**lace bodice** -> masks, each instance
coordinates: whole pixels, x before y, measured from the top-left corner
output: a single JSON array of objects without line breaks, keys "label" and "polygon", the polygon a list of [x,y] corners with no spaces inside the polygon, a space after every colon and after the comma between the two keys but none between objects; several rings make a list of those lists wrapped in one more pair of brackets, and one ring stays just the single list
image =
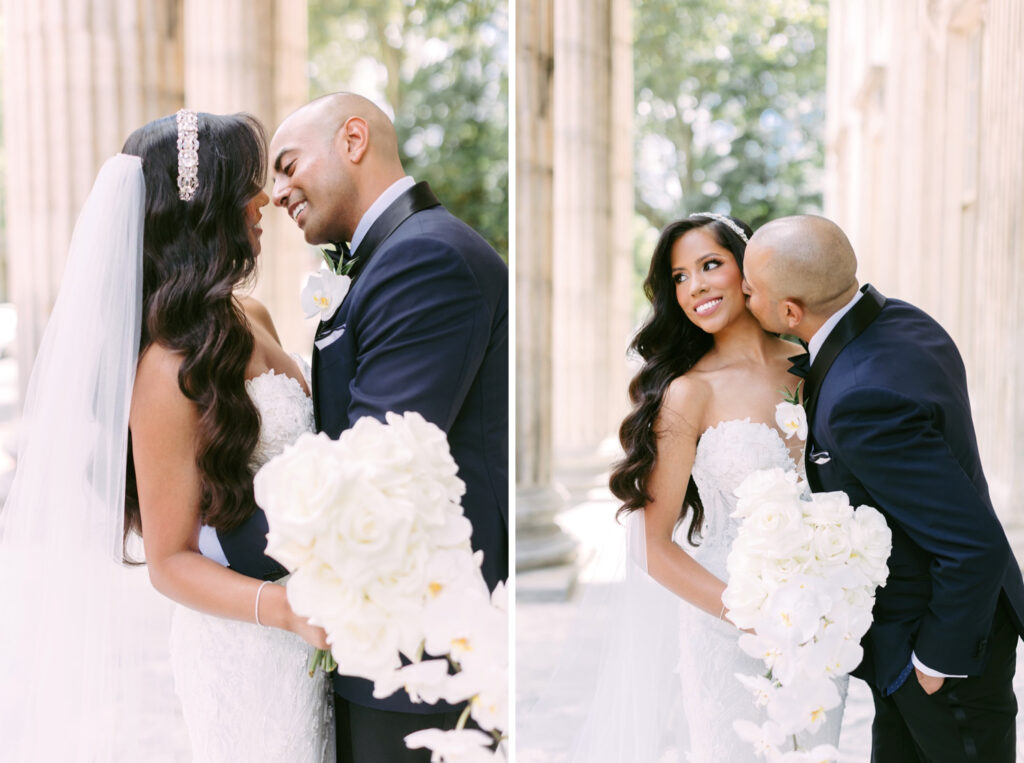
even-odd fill
[{"label": "lace bodice", "polygon": [[765,424],[746,418],[721,422],[705,431],[698,442],[692,473],[704,507],[704,519],[701,545],[692,552],[705,566],[724,579],[726,558],[738,531],[739,523],[730,515],[735,508],[737,500],[733,492],[746,477],[756,470],[776,468],[791,469],[796,468],[791,452],[778,430]]},{"label": "lace bodice", "polygon": [[[278,373],[272,369],[245,382],[247,392],[259,411],[261,422],[259,438],[250,463],[254,471],[280,453],[303,433],[314,430],[313,403],[299,382],[286,374]],[[309,368],[299,356],[293,356],[299,364],[308,384]]]}]

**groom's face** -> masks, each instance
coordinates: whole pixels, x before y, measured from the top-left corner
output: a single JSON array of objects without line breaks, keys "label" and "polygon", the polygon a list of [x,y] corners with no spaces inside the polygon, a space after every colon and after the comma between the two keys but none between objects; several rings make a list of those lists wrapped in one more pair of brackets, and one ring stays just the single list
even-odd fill
[{"label": "groom's face", "polygon": [[273,203],[285,209],[296,224],[302,231],[307,242],[314,245],[349,240],[352,233],[347,222],[356,194],[353,180],[347,167],[335,149],[334,134],[328,135],[320,123],[310,120],[292,122],[291,118],[283,124],[271,141],[269,152],[273,168]]},{"label": "groom's face", "polygon": [[780,312],[780,300],[774,295],[767,265],[771,252],[757,244],[753,239],[748,245],[744,253],[744,270],[743,291],[747,298],[746,303],[749,310],[765,330],[780,333],[790,330],[783,322]]}]

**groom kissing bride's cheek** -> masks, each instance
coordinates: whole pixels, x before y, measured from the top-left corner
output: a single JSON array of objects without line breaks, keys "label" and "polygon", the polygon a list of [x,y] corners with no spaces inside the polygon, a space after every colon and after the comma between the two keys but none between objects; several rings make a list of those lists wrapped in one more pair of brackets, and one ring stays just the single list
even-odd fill
[{"label": "groom kissing bride's cheek", "polygon": [[821,217],[799,216],[768,222],[751,239],[745,253],[744,276],[749,309],[766,330],[795,336],[807,343],[810,358],[803,394],[809,431],[806,449],[807,479],[813,491],[846,491],[852,504],[874,505],[883,513],[893,534],[887,584],[877,591],[872,624],[863,641],[864,657],[854,674],[869,683],[876,704],[871,743],[873,761],[1014,761],[1016,700],[1012,688],[1017,640],[1024,631],[1024,589],[1020,569],[991,503],[977,447],[963,362],[949,335],[924,312],[900,300],[885,297],[868,284],[858,289],[856,257],[845,235],[835,224]]}]

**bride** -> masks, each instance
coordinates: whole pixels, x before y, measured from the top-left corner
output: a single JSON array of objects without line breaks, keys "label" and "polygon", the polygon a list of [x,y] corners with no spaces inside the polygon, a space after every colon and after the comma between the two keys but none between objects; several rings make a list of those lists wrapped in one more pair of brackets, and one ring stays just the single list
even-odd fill
[{"label": "bride", "polygon": [[[761,721],[750,691],[734,678],[734,673],[765,674],[764,664],[739,651],[737,630],[721,598],[727,582],[726,560],[739,525],[730,515],[737,501],[732,492],[750,472],[767,468],[794,469],[803,460],[799,441],[788,444],[773,422],[783,388],[794,389],[801,379],[789,373],[796,346],[762,330],[744,303],[742,259],[750,228],[735,218],[702,212],[668,225],[656,246],[644,288],[654,311],[631,345],[645,362],[629,388],[634,407],[619,429],[625,457],[612,473],[610,485],[634,534],[631,556],[651,577],[682,600],[678,616],[679,685],[691,761],[755,760],[754,748],[735,734],[733,720]],[[589,724],[575,756],[580,760],[626,760],[596,731],[607,724]],[[812,739],[799,739],[806,750],[823,743],[837,744],[842,712],[840,706]],[[685,524],[685,539],[673,537]]]},{"label": "bride", "polygon": [[10,712],[1,723],[5,748],[18,759],[125,759],[115,739],[156,722],[139,708],[148,702],[146,640],[123,564],[137,558],[140,534],[151,583],[158,591],[178,603],[171,627],[171,666],[196,761],[258,760],[333,761],[328,687],[323,673],[311,680],[305,669],[312,646],[325,647],[325,633],[291,612],[283,586],[272,584],[284,571],[264,554],[265,538],[249,552],[264,561],[255,578],[229,568],[221,541],[259,509],[253,501],[253,471],[314,424],[302,362],[284,353],[266,310],[255,301],[236,298],[234,290],[254,274],[260,243],[266,149],[263,127],[248,115],[220,116],[183,110],[135,130],[120,153],[103,166],[77,224],[61,289],[28,387],[16,478],[0,519],[0,555],[4,572],[26,582],[19,596],[0,602],[15,618],[17,634],[2,642],[0,709]]}]

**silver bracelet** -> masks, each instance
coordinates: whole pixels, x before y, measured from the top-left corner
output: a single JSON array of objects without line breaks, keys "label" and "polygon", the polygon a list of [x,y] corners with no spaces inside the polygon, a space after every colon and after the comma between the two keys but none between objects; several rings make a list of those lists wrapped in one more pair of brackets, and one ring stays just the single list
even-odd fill
[{"label": "silver bracelet", "polygon": [[720,612],[719,619],[724,621],[724,617],[726,610],[726,606],[724,603],[723,606]]},{"label": "silver bracelet", "polygon": [[263,581],[259,586],[256,593],[254,611],[255,609],[255,621],[257,625],[263,626],[263,624],[260,620],[259,613],[259,606],[262,589],[272,581]]}]

